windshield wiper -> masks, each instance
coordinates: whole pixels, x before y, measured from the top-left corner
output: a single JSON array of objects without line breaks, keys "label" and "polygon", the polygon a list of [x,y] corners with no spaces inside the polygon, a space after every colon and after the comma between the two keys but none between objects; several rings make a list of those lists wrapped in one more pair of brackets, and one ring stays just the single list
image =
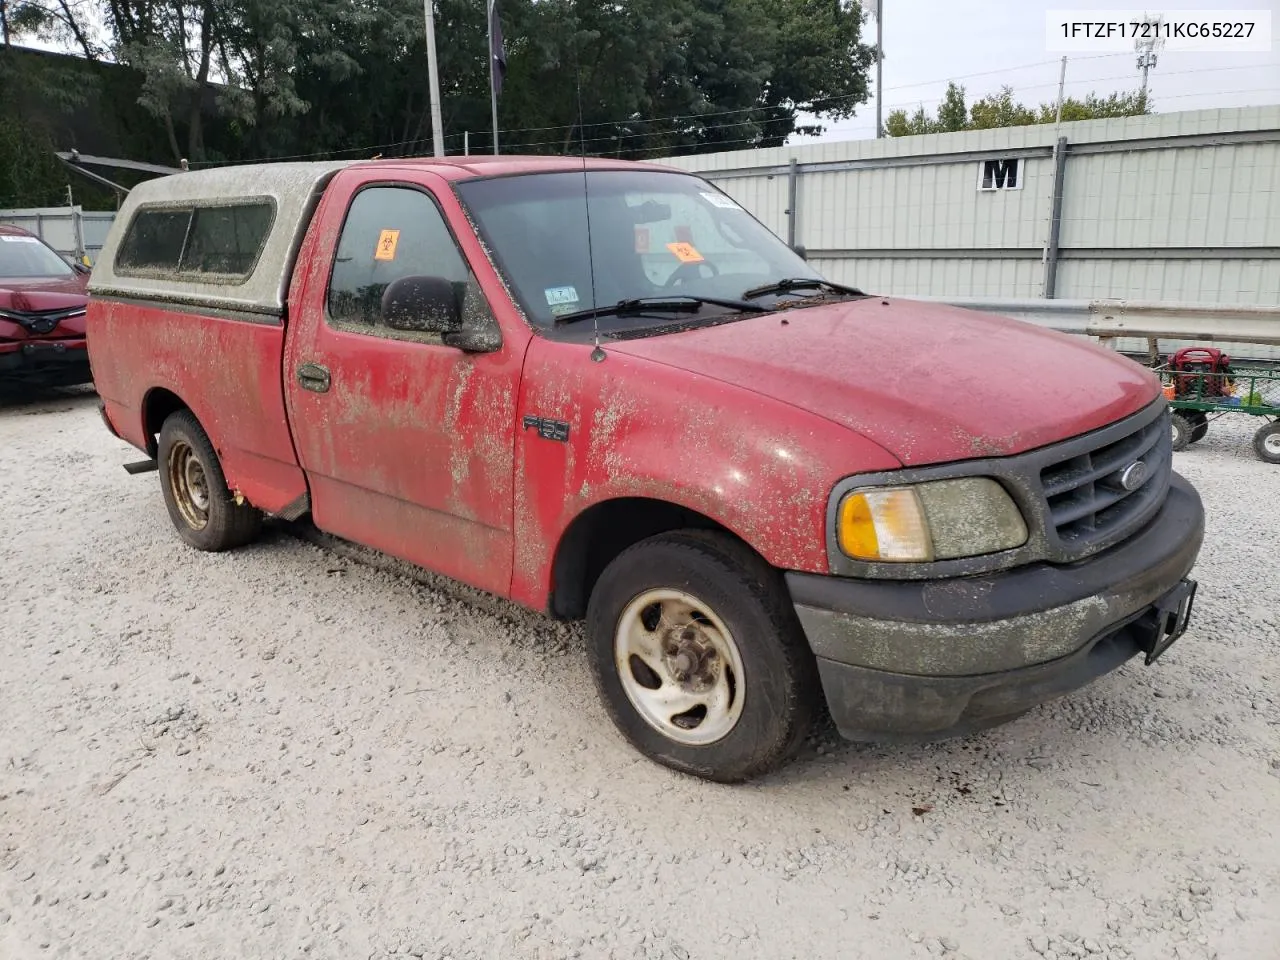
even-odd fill
[{"label": "windshield wiper", "polygon": [[840,294],[854,296],[868,296],[859,289],[817,278],[788,278],[747,290],[742,296],[744,300],[752,300],[769,294],[793,292],[799,290],[824,290]]},{"label": "windshield wiper", "polygon": [[554,320],[557,326],[585,320],[610,316],[623,316],[650,313],[696,313],[708,304],[742,312],[769,312],[764,306],[743,300],[698,296],[681,295],[670,297],[652,297],[624,299],[612,305],[601,306],[573,312],[559,316]]}]

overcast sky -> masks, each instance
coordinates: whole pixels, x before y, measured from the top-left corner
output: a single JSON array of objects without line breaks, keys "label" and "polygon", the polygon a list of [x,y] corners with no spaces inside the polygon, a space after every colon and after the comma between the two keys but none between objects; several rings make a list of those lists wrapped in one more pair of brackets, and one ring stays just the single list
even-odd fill
[{"label": "overcast sky", "polygon": [[[968,103],[1010,84],[1019,100],[1036,104],[1056,99],[1061,53],[1046,50],[1046,11],[1064,9],[1097,11],[1094,19],[1105,19],[1104,10],[1144,9],[1142,0],[1005,0],[884,0],[884,115],[898,108],[914,111],[921,103],[932,116],[950,79],[965,86]],[[1156,112],[1280,103],[1280,0],[1177,0],[1146,6],[1149,11],[1270,9],[1272,44],[1271,53],[1203,53],[1162,51],[1148,82]],[[1066,94],[1072,96],[1137,89],[1140,82],[1135,53],[1068,55]],[[852,119],[830,122],[822,140],[862,139],[875,136],[875,112],[874,97]],[[866,42],[875,43],[875,25],[872,19],[866,25]]]}]

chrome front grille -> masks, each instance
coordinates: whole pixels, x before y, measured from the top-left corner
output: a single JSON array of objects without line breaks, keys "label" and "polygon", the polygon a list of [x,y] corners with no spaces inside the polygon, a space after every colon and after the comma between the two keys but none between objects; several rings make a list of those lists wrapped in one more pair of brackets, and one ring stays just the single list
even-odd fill
[{"label": "chrome front grille", "polygon": [[1110,439],[1095,448],[1071,451],[1071,455],[1041,468],[1040,477],[1051,535],[1056,534],[1061,559],[1079,559],[1123,539],[1147,522],[1166,498],[1172,475],[1172,444],[1168,411],[1118,439]]}]

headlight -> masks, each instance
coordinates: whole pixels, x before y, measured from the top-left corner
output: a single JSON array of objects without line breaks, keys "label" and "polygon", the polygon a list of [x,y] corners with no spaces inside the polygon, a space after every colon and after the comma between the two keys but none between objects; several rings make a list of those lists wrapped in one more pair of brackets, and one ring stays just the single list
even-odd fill
[{"label": "headlight", "polygon": [[840,548],[852,558],[871,562],[926,562],[987,554],[1014,548],[1026,542],[1028,535],[1026,523],[1009,494],[991,478],[964,478],[929,482],[909,486],[870,488],[851,492],[841,503],[836,526]]}]

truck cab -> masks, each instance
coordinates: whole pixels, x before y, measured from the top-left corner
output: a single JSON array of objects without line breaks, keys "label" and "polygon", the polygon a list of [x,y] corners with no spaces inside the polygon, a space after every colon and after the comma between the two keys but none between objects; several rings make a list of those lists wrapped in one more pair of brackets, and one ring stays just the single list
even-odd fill
[{"label": "truck cab", "polygon": [[449,159],[257,165],[179,174],[144,183],[129,195],[92,274],[88,346],[107,427],[150,458],[178,533],[196,549],[223,550],[251,541],[266,517],[299,520],[559,618],[587,620],[587,654],[606,709],[627,740],[652,759],[713,780],[737,781],[772,769],[794,750],[825,705],[846,737],[875,740],[947,736],[1010,719],[1141,654],[1151,662],[1187,627],[1204,516],[1196,492],[1172,470],[1169,411],[1154,375],[1096,345],[1005,319],[833,284],[708,181],[657,165],[550,157]]}]

